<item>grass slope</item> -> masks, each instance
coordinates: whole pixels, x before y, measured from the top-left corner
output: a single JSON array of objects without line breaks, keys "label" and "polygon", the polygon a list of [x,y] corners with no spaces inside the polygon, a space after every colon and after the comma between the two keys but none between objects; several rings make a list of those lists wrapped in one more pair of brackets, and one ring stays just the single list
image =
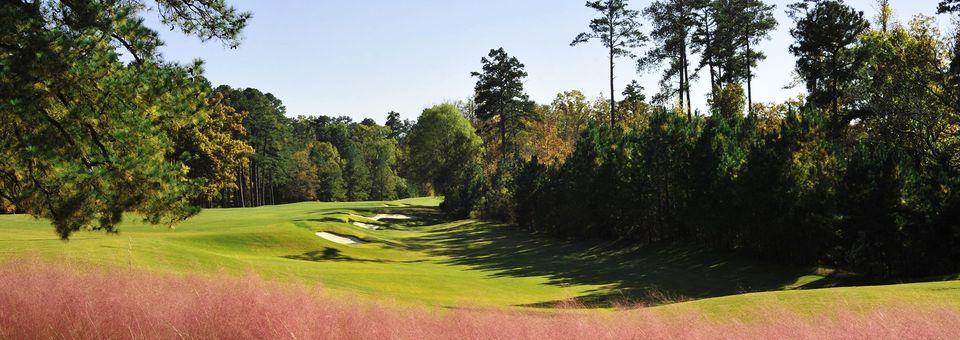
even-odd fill
[{"label": "grass slope", "polygon": [[[36,256],[53,260],[139,268],[172,273],[255,273],[272,280],[318,283],[329,291],[363,295],[405,303],[465,307],[552,307],[574,299],[588,306],[609,306],[618,302],[653,304],[676,301],[698,300],[662,307],[666,310],[696,309],[719,315],[740,312],[761,303],[784,303],[803,311],[815,311],[822,305],[840,300],[855,304],[869,305],[905,299],[937,301],[950,301],[960,306],[960,283],[953,281],[885,286],[802,290],[796,288],[828,286],[831,280],[808,269],[766,265],[725,254],[672,246],[633,248],[604,243],[567,242],[531,234],[516,228],[471,220],[447,221],[436,212],[437,199],[420,198],[388,202],[304,203],[244,209],[209,209],[172,229],[142,224],[129,215],[117,235],[80,232],[68,242],[59,241],[48,222],[21,215],[0,215],[0,259]],[[363,245],[340,245],[314,236],[317,230],[352,236],[371,242]],[[417,217],[408,221],[374,220],[358,216],[372,216],[378,213],[398,213]],[[386,229],[372,230],[350,225],[350,221],[382,225]],[[736,295],[744,292],[771,292]]]}]

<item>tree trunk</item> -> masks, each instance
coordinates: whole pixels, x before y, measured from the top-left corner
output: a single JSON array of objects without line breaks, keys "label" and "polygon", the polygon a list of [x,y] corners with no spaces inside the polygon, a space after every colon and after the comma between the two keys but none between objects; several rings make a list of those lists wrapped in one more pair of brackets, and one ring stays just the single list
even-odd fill
[{"label": "tree trunk", "polygon": [[239,183],[238,187],[239,193],[239,197],[240,205],[241,207],[245,207],[244,196],[244,174],[243,167],[240,167],[239,172],[239,179],[238,177]]},{"label": "tree trunk", "polygon": [[257,206],[262,206],[262,184],[261,186],[262,180],[262,171],[261,167],[258,166],[256,174],[256,198]]},{"label": "tree trunk", "polygon": [[[833,120],[839,116],[839,88],[836,75],[831,73],[831,78],[830,87],[832,99],[832,103],[834,114]],[[837,70],[837,61],[836,61],[839,51],[834,50],[831,56],[831,70]]]},{"label": "tree trunk", "polygon": [[261,165],[257,164],[256,168],[253,169],[252,176],[252,183],[251,181],[252,191],[251,189],[252,198],[251,196],[252,206],[256,207],[260,206],[260,201],[259,197],[260,193],[259,183],[260,177],[260,171]]},{"label": "tree trunk", "polygon": [[257,165],[258,164],[254,163],[250,170],[251,170],[248,175],[249,179],[248,198],[248,202],[250,203],[250,207],[257,207],[256,192],[256,175]]},{"label": "tree trunk", "polygon": [[506,118],[505,113],[501,113],[499,125],[501,141],[501,160],[503,160],[507,157],[506,148],[507,150],[506,127]]},{"label": "tree trunk", "polygon": [[746,30],[746,35],[745,43],[746,51],[746,69],[747,73],[746,75],[748,99],[748,114],[752,114],[752,89],[751,56],[750,44],[749,35],[750,37],[749,25],[747,25]]},{"label": "tree trunk", "polygon": [[[681,67],[678,72],[679,84],[678,92],[679,104],[680,110],[683,111],[684,109],[684,93],[685,81],[683,72],[683,68]],[[682,64],[682,55],[680,58]]]},{"label": "tree trunk", "polygon": [[682,47],[683,48],[682,55],[683,62],[682,62],[684,82],[684,87],[683,91],[686,93],[687,113],[689,121],[692,121],[692,105],[690,95],[690,91],[688,63],[686,46],[685,42]]},{"label": "tree trunk", "polygon": [[[681,75],[684,79],[684,86],[681,90],[681,97],[685,92],[686,96],[688,121],[692,121],[692,106],[690,98],[690,91],[687,48],[687,30],[688,28],[684,18],[683,27],[683,34],[680,55],[681,53],[681,63],[682,73]],[[684,14],[684,9],[681,1],[680,5],[679,12]]]},{"label": "tree trunk", "polygon": [[706,45],[706,51],[704,52],[708,54],[708,63],[710,75],[711,99],[715,101],[716,99],[716,92],[717,86],[716,79],[714,53],[712,49],[712,40],[713,38],[709,30],[709,25],[705,25],[706,29],[707,38]]},{"label": "tree trunk", "polygon": [[610,48],[609,62],[610,72],[610,116],[611,128],[614,128],[616,119],[615,116],[616,109],[615,108],[614,75],[614,50],[612,46]]}]

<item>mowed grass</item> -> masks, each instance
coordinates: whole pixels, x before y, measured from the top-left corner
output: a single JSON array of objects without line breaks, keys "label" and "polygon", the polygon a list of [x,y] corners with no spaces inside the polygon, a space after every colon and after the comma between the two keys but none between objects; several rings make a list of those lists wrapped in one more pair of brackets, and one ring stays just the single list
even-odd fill
[{"label": "mowed grass", "polygon": [[[67,242],[57,239],[49,222],[21,215],[0,215],[0,260],[35,257],[51,261],[184,274],[243,275],[254,273],[266,280],[320,285],[326,292],[410,304],[452,307],[503,308],[547,308],[576,305],[592,307],[674,304],[657,308],[667,311],[696,310],[717,316],[747,314],[760,305],[783,305],[805,313],[839,302],[862,308],[891,303],[945,303],[960,307],[960,283],[956,281],[822,289],[803,289],[837,284],[835,280],[814,269],[767,265],[728,254],[705,251],[690,246],[625,247],[612,243],[560,240],[530,233],[519,228],[471,220],[449,221],[437,211],[438,198],[419,198],[387,202],[303,203],[254,208],[208,209],[174,228],[143,224],[134,216],[127,216],[118,233],[78,232]],[[358,245],[340,245],[315,236],[318,230],[357,237],[370,243]],[[407,214],[412,220],[372,220],[374,214]],[[351,225],[351,221],[382,225],[385,229],[371,230]]]}]

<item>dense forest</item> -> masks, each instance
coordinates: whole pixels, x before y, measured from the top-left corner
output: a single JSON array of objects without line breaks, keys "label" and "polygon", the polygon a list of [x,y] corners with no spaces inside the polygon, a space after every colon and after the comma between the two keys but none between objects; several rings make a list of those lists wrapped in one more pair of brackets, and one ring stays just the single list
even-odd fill
[{"label": "dense forest", "polygon": [[[9,1],[0,6],[0,210],[50,218],[63,239],[84,228],[113,231],[125,212],[136,212],[149,222],[171,224],[196,214],[201,207],[248,207],[304,201],[386,200],[425,195],[444,196],[443,209],[454,216],[498,220],[561,237],[614,239],[635,244],[683,242],[742,252],[770,261],[837,266],[873,276],[919,276],[960,271],[960,33],[956,32],[960,1],[946,0],[929,7],[954,18],[952,33],[941,32],[933,17],[919,15],[906,22],[893,21],[889,1],[880,0],[872,18],[839,0],[803,0],[781,8],[760,0],[657,0],[634,10],[626,0],[599,0],[586,3],[598,15],[570,45],[601,43],[608,52],[611,93],[592,99],[577,90],[563,91],[550,103],[534,103],[524,91],[525,65],[502,48],[491,49],[477,67],[475,91],[468,99],[426,108],[415,122],[389,111],[382,126],[370,118],[356,123],[348,117],[290,115],[277,96],[254,89],[212,85],[203,75],[202,62],[184,65],[164,61],[157,50],[163,43],[144,23],[141,3],[117,0],[96,2],[52,1]],[[220,1],[155,1],[162,25],[234,48],[250,16]],[[766,56],[758,47],[778,25],[790,25],[797,84],[806,94],[778,103],[754,103],[752,79]],[[629,82],[617,97],[612,74],[617,61],[638,69],[662,71],[659,90],[648,98],[639,82]],[[707,110],[693,110],[690,84],[703,76],[708,79]],[[792,23],[776,22],[774,11],[787,11]]]},{"label": "dense forest", "polygon": [[209,207],[242,207],[294,202],[309,200],[336,201],[392,200],[417,195],[418,191],[398,175],[399,144],[413,123],[401,120],[397,112],[388,112],[385,125],[379,125],[369,118],[357,123],[348,117],[302,116],[288,119],[282,102],[270,93],[265,94],[252,88],[242,90],[220,85],[215,91],[216,97],[222,97],[225,105],[233,108],[242,115],[241,122],[233,132],[238,140],[248,145],[251,151],[242,158],[243,166],[235,166],[234,183],[199,203]]},{"label": "dense forest", "polygon": [[[576,37],[574,45],[596,39],[610,49],[611,70],[617,57],[635,58],[639,68],[660,67],[663,71],[662,90],[648,102],[636,81],[627,86],[620,101],[588,100],[579,91],[561,92],[549,106],[530,102],[523,90],[524,65],[498,48],[482,59],[473,105],[464,107],[485,147],[470,164],[453,173],[460,180],[439,179],[455,192],[446,192],[445,208],[452,212],[505,221],[565,237],[617,239],[636,244],[667,242],[697,243],[724,250],[735,250],[776,262],[838,266],[873,276],[912,276],[956,272],[960,262],[960,35],[941,33],[932,17],[918,16],[905,23],[893,22],[888,1],[879,1],[879,12],[872,20],[841,1],[802,1],[785,8],[792,20],[790,52],[795,56],[797,82],[807,94],[779,103],[753,103],[751,93],[752,69],[766,56],[754,48],[777,25],[772,12],[777,8],[761,1],[700,1],[662,0],[641,11],[628,9],[625,1],[599,1],[587,3],[601,15],[589,24],[591,31]],[[708,113],[691,110],[690,81],[700,72],[709,73]],[[957,12],[957,1],[946,1],[937,8],[942,13]],[[652,27],[647,36],[636,28],[644,17]],[[648,46],[648,54],[636,56],[630,48]],[[414,130],[432,115],[424,115]]]}]

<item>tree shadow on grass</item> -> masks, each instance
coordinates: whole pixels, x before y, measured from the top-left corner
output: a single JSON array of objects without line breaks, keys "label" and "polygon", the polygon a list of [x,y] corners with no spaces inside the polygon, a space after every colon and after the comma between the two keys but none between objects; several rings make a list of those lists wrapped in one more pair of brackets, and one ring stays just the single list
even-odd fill
[{"label": "tree shadow on grass", "polygon": [[898,277],[878,278],[864,275],[857,273],[841,271],[836,271],[826,278],[808,283],[798,287],[800,289],[815,289],[841,287],[872,286],[879,285],[886,285],[941,281],[960,280],[960,275],[956,274],[946,275],[940,275],[921,277]]},{"label": "tree shadow on grass", "polygon": [[[448,216],[435,207],[429,206],[409,205],[405,204],[401,206],[373,207],[359,207],[348,209],[318,210],[310,212],[309,214],[317,214],[321,216],[295,220],[294,222],[323,222],[344,223],[344,218],[337,216],[331,216],[336,214],[345,215],[355,214],[364,217],[371,217],[378,214],[396,214],[405,215],[411,217],[410,219],[383,219],[379,221],[384,228],[400,230],[440,224],[450,222]],[[306,224],[301,223],[297,225],[303,227],[307,227]]]},{"label": "tree shadow on grass", "polygon": [[[614,242],[560,240],[549,235],[535,233],[518,227],[470,220],[452,221],[440,210],[431,206],[406,205],[385,207],[366,207],[325,212],[330,213],[354,212],[365,215],[386,214],[401,214],[415,217],[410,220],[389,220],[390,228],[400,230],[426,230],[419,228],[429,226],[429,235],[404,239],[402,243],[388,242],[386,246],[447,257],[440,263],[466,266],[489,273],[490,277],[546,277],[550,285],[565,286],[588,285],[601,287],[586,292],[572,300],[543,301],[522,306],[549,308],[574,306],[583,307],[600,307],[647,306],[750,292],[790,289],[803,289],[905,282],[897,280],[880,281],[848,273],[837,273],[799,285],[798,278],[816,273],[814,268],[766,264],[735,253],[711,251],[698,246],[667,244],[640,247]],[[296,257],[311,260],[352,260],[348,257],[307,254]],[[303,221],[332,222],[322,217]],[[942,277],[908,282],[942,280]],[[378,260],[358,260],[372,262]]]},{"label": "tree shadow on grass", "polygon": [[390,263],[401,262],[405,263],[420,262],[423,260],[407,261],[394,261],[379,259],[361,259],[349,256],[343,255],[339,249],[328,247],[324,247],[323,250],[310,251],[302,254],[282,256],[284,258],[296,260],[309,261],[315,262],[334,261],[366,262],[371,263]]},{"label": "tree shadow on grass", "polygon": [[323,261],[353,261],[357,259],[351,257],[342,255],[340,250],[335,248],[325,247],[323,250],[311,251],[296,255],[292,255],[282,256],[285,258],[298,260],[318,262]]},{"label": "tree shadow on grass", "polygon": [[[466,221],[409,241],[411,245],[422,244],[425,252],[450,258],[442,263],[469,266],[476,270],[487,271],[491,277],[523,277],[540,276],[548,278],[548,284],[562,286],[585,285],[603,286],[576,297],[576,303],[588,307],[605,307],[634,304],[649,305],[758,291],[778,290],[792,283],[799,277],[811,273],[809,268],[788,267],[763,264],[731,254],[701,250],[697,247],[674,245],[661,245],[641,247],[623,245],[610,242],[571,241],[561,240],[515,227],[474,221]],[[565,301],[547,301],[526,305],[533,307],[553,307],[570,302]]]},{"label": "tree shadow on grass", "polygon": [[[421,228],[451,223],[450,217],[436,207],[418,206],[404,206],[402,207],[381,207],[357,208],[351,211],[361,215],[372,216],[378,214],[397,214],[409,216],[411,219],[383,219],[379,230],[389,229],[402,231],[407,230],[424,230]],[[434,246],[420,242],[406,242],[409,238],[401,242],[385,239],[378,239],[378,243],[397,249],[409,251],[422,251],[435,248]],[[305,229],[314,230],[316,226],[309,223],[345,223],[336,218],[321,216],[317,218],[294,220],[295,225]]]},{"label": "tree shadow on grass", "polygon": [[405,215],[411,217],[410,219],[384,219],[380,220],[398,228],[396,229],[408,228],[412,228],[435,225],[450,222],[450,218],[436,207],[418,206],[404,206],[402,207],[383,207],[361,208],[355,209],[356,212],[362,215],[393,214]]},{"label": "tree shadow on grass", "polygon": [[[444,223],[449,221],[443,213],[435,207],[411,205],[405,204],[401,206],[379,207],[361,207],[349,209],[318,210],[309,213],[320,216],[297,219],[292,221],[295,226],[312,231],[324,228],[324,224],[349,224],[341,217],[328,216],[334,214],[353,214],[371,216],[378,214],[400,214],[412,217],[411,219],[384,219],[380,230],[387,229],[405,230]],[[283,258],[316,262],[327,261],[345,261],[391,263],[409,263],[424,262],[424,260],[398,261],[375,259],[359,259],[341,254],[340,249],[325,247],[324,250],[309,251],[302,254],[282,256]],[[423,250],[418,246],[413,246],[385,238],[376,238],[376,243],[391,248],[413,251]],[[372,230],[374,236],[377,230]]]}]

